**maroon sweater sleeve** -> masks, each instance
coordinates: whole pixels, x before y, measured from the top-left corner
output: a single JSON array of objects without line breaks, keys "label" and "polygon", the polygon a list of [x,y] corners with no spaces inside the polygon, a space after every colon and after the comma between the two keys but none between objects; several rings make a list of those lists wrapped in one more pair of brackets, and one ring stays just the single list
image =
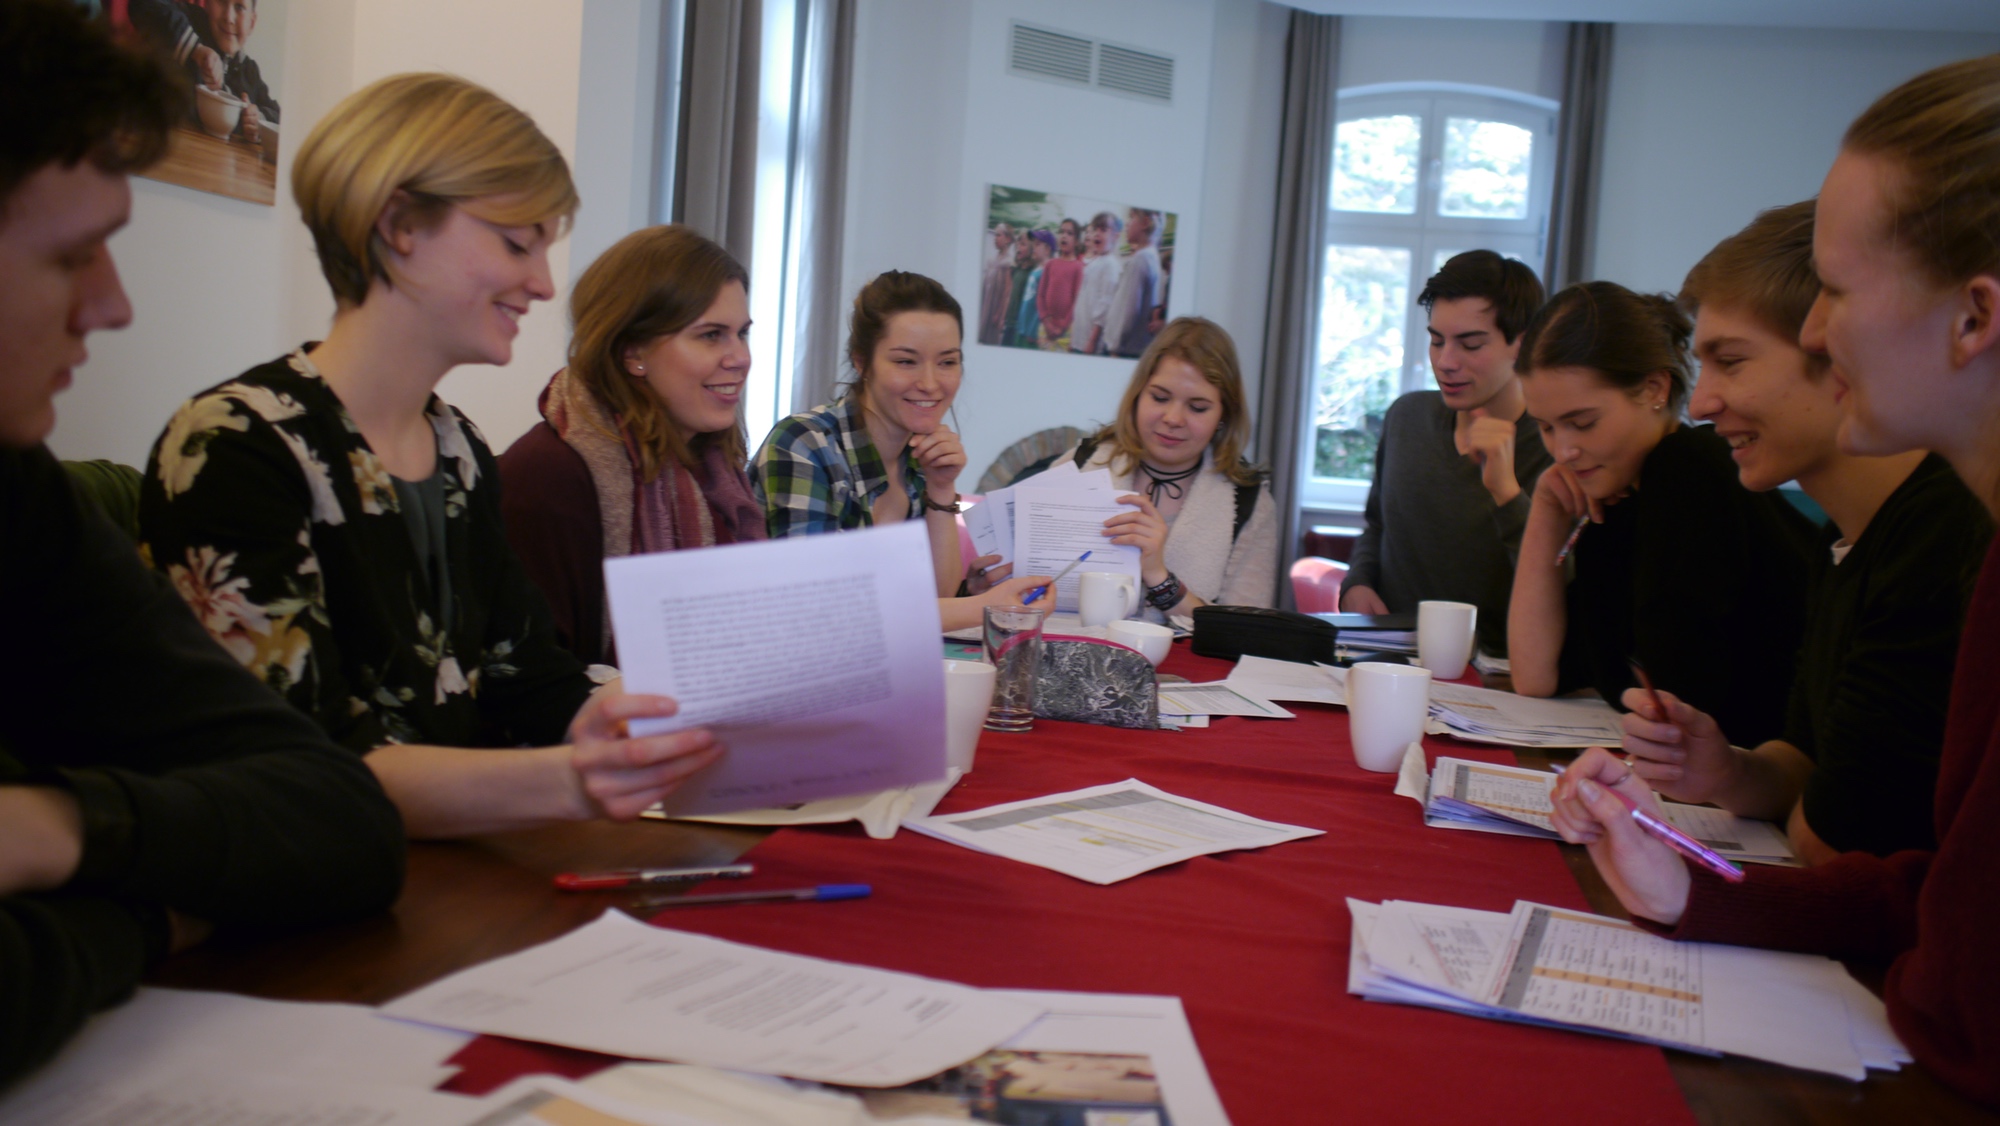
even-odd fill
[{"label": "maroon sweater sleeve", "polygon": [[1936,805],[1940,847],[1934,852],[1900,852],[1883,859],[1856,853],[1808,870],[1758,869],[1738,887],[1697,870],[1687,910],[1670,937],[1808,951],[1877,962],[1894,958],[1884,986],[1891,1024],[1919,1063],[1952,1088],[1990,1107],[2000,1108],[2000,961],[1993,956],[2000,930],[2000,691],[2000,549],[1991,548],[1964,625],[1944,740]]},{"label": "maroon sweater sleeve", "polygon": [[544,421],[525,433],[498,459],[502,481],[502,510],[509,542],[528,575],[547,600],[554,619],[559,643],[585,663],[614,663],[604,625],[603,533],[597,494],[584,460]]}]

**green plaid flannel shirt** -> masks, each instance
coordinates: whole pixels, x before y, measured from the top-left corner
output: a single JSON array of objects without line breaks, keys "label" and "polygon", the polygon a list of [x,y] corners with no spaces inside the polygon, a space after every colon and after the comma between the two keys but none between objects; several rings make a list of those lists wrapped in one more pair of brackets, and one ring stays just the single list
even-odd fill
[{"label": "green plaid flannel shirt", "polygon": [[[873,526],[872,506],[889,485],[882,459],[865,428],[859,397],[851,394],[832,405],[788,417],[772,429],[749,469],[753,486],[765,508],[768,534],[772,539]],[[905,453],[904,477],[911,513],[919,513],[925,478],[914,457]]]}]

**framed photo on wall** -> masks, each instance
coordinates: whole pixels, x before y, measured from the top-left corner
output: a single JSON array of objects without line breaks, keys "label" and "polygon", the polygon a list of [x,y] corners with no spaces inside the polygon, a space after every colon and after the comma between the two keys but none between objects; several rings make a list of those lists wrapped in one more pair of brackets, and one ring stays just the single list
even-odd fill
[{"label": "framed photo on wall", "polygon": [[1168,320],[1177,213],[1051,192],[990,184],[981,240],[981,295],[975,339],[984,345],[1136,359]]},{"label": "framed photo on wall", "polygon": [[274,205],[281,113],[276,94],[281,85],[288,0],[78,0],[108,22],[118,36],[159,52],[188,81],[186,98],[166,156],[143,175],[150,178],[265,205]]}]

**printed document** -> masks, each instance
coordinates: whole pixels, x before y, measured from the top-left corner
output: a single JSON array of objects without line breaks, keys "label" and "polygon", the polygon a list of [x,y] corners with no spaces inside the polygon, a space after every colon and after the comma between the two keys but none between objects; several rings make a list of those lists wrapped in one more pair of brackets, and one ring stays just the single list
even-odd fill
[{"label": "printed document", "polygon": [[626,691],[671,696],[680,704],[675,717],[632,723],[641,735],[705,724],[729,749],[717,763],[685,782],[661,807],[667,815],[733,812],[878,791],[941,780],[945,775],[943,675],[936,640],[940,632],[928,542],[922,521],[906,521],[883,528],[610,559],[604,569]]},{"label": "printed document", "polygon": [[1056,612],[1077,613],[1080,575],[1085,570],[1127,574],[1140,583],[1140,550],[1134,546],[1113,544],[1105,534],[1104,521],[1135,509],[1116,501],[1114,492],[1017,485],[1014,491],[1014,574],[1019,575],[1056,575],[1087,551],[1091,558],[1056,584]]},{"label": "printed document", "polygon": [[[1002,563],[1014,562],[1015,489],[1025,485],[1087,491],[1110,492],[1115,489],[1109,470],[1101,468],[1085,472],[1078,469],[1072,460],[1064,459],[1042,472],[1016,482],[1011,486],[990,491],[964,514],[965,525],[979,555],[999,555]],[[1016,567],[1014,575],[1021,576],[1031,573]]]},{"label": "printed document", "polygon": [[1336,677],[1324,666],[1246,655],[1241,658],[1223,683],[1241,692],[1267,701],[1324,703],[1345,706],[1344,676]]},{"label": "printed document", "polygon": [[[773,951],[638,922],[613,909],[596,921],[548,943],[456,973],[383,1006],[386,1016],[632,1057],[677,1061],[870,1087],[906,1084],[971,1059],[1018,1032],[1041,1014],[1041,1009],[993,997],[963,985]],[[827,908],[805,906],[807,915]]]},{"label": "printed document", "polygon": [[989,807],[981,810],[909,820],[907,828],[980,851],[1039,866],[1094,883],[1108,885],[1150,870],[1206,854],[1262,847],[1323,834],[1321,830],[1267,821],[1160,791],[1133,778],[1123,782]]},{"label": "printed document", "polygon": [[1159,709],[1162,714],[1181,716],[1246,716],[1258,718],[1285,719],[1296,718],[1295,714],[1226,682],[1217,682],[1206,684],[1161,684],[1158,690]]}]

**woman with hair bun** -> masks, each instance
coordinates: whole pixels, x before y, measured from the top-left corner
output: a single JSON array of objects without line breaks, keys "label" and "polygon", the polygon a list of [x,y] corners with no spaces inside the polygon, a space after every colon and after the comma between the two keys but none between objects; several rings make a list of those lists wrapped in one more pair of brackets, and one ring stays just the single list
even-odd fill
[{"label": "woman with hair bun", "polygon": [[1156,623],[1208,603],[1272,606],[1276,584],[1278,522],[1275,504],[1261,474],[1242,457],[1251,427],[1234,342],[1217,323],[1198,317],[1180,317],[1167,325],[1140,356],[1120,403],[1117,419],[1070,451],[1080,469],[1108,468],[1134,510],[1107,520],[1105,534],[1117,543],[1141,549],[1142,616]]},{"label": "woman with hair bun", "polygon": [[[1728,444],[1709,427],[1685,425],[1691,324],[1668,298],[1637,294],[1611,282],[1591,282],[1565,288],[1540,310],[1523,333],[1516,361],[1527,406],[1555,463],[1537,483],[1518,558],[1509,614],[1509,649],[1515,690],[1542,697],[1586,687],[1616,703],[1635,681],[1629,663],[1636,658],[1658,686],[1712,715],[1733,738],[1750,745],[1782,735],[1787,694],[1803,629],[1806,564],[1815,538],[1813,524],[1777,494],[1753,494],[1741,486]],[[1573,576],[1558,557],[1572,540]]]},{"label": "woman with hair bun", "polygon": [[978,625],[982,606],[1018,603],[1043,577],[1007,579],[1005,567],[985,571],[998,557],[982,557],[969,569],[960,555],[956,482],[967,461],[957,435],[945,424],[963,375],[962,318],[959,304],[939,282],[915,273],[891,270],[870,281],[855,297],[847,351],[856,379],[837,402],[781,420],[767,436],[751,468],[752,481],[765,508],[768,534],[774,538],[850,530],[917,519],[926,526],[944,629]]},{"label": "woman with hair bun", "polygon": [[594,687],[582,664],[557,644],[547,605],[506,543],[495,460],[472,422],[433,393],[454,366],[508,363],[521,316],[554,293],[547,255],[578,204],[564,158],[524,113],[485,89],[447,74],[403,74],[351,94],[300,145],[290,182],[337,304],[328,336],[195,396],[178,411],[155,446],[141,492],[142,547],[223,647],[367,763],[398,807],[411,837],[452,837],[597,817],[634,818],[721,753],[706,729],[627,738],[626,720],[673,714],[673,700]]},{"label": "woman with hair bun", "polygon": [[543,419],[499,458],[509,539],[535,583],[549,599],[560,642],[583,660],[615,664],[602,572],[605,558],[764,539],[764,514],[745,473],[745,444],[739,407],[750,368],[747,272],[725,249],[683,225],[667,225],[635,231],[608,249],[580,275],[570,299],[573,330],[567,364],[541,393]]},{"label": "woman with hair bun", "polygon": [[[1890,1023],[1919,1066],[1953,1090],[1990,1109],[2000,1107],[2000,965],[1993,957],[1993,935],[2000,926],[2000,692],[2000,545],[1989,546],[1967,613],[1955,667],[1935,794],[1936,849],[1907,849],[1882,858],[1856,851],[1803,871],[1755,866],[1735,885],[1689,864],[1639,828],[1612,789],[1635,803],[1654,799],[1625,763],[1600,749],[1587,750],[1556,784],[1552,819],[1567,840],[1585,844],[1607,884],[1636,919],[1680,939],[1805,951],[1887,969],[1882,988]],[[1882,97],[1851,126],[1819,196],[1812,254],[1821,289],[1801,332],[1801,345],[1831,357],[1832,377],[1846,389],[1839,442],[1846,453],[1882,456],[1913,450],[1936,450],[1992,514],[2000,514],[2000,54],[1928,70]]]}]

